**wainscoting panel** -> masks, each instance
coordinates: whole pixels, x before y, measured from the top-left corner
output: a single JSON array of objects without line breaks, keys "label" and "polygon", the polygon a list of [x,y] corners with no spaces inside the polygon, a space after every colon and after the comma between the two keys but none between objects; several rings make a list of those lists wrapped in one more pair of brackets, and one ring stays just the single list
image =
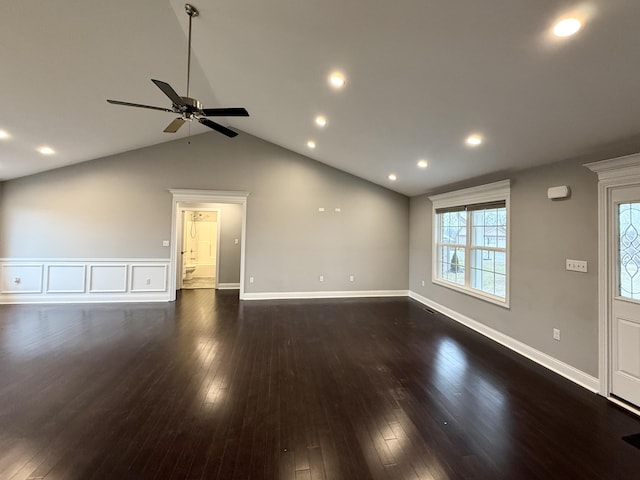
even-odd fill
[{"label": "wainscoting panel", "polygon": [[43,284],[42,279],[42,265],[38,264],[17,263],[9,265],[2,264],[1,293],[41,293]]},{"label": "wainscoting panel", "polygon": [[90,277],[90,286],[89,291],[92,293],[121,293],[126,292],[127,286],[127,264],[99,264],[99,265],[89,265]]},{"label": "wainscoting panel", "polygon": [[167,285],[167,265],[165,264],[149,265],[139,264],[131,265],[131,292],[157,292],[166,291]]},{"label": "wainscoting panel", "polygon": [[86,284],[86,266],[74,264],[60,264],[58,265],[47,265],[47,282],[46,293],[84,293]]},{"label": "wainscoting panel", "polygon": [[83,303],[106,302],[142,302],[169,301],[168,280],[169,259],[121,259],[0,259],[0,303]]}]

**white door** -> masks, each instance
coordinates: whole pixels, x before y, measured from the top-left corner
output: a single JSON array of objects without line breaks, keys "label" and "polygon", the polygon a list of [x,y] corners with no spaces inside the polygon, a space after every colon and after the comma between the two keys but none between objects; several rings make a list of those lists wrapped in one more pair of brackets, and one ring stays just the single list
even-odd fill
[{"label": "white door", "polygon": [[610,229],[612,250],[610,254],[612,268],[611,317],[610,327],[611,349],[611,393],[632,404],[640,407],[640,186],[612,189],[610,205],[612,224]]}]

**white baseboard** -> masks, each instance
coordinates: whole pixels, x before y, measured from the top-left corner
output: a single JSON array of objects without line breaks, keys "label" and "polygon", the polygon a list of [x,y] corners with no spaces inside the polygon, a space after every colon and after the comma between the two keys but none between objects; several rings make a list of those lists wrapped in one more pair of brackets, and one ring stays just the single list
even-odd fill
[{"label": "white baseboard", "polygon": [[4,294],[0,299],[0,304],[41,304],[102,303],[136,303],[159,302],[169,302],[169,297],[167,292],[155,292],[153,293],[130,293],[112,294],[108,293],[98,294],[60,294],[52,295],[37,294],[33,295],[19,294],[21,295]]},{"label": "white baseboard", "polygon": [[435,310],[468,327],[531,360],[593,392],[598,394],[600,385],[598,379],[576,368],[530,346],[468,317],[438,303],[424,297],[413,291],[409,291],[409,297]]},{"label": "white baseboard", "polygon": [[309,299],[332,298],[351,298],[374,297],[406,297],[409,291],[403,290],[373,290],[371,291],[326,291],[304,292],[271,292],[249,293],[244,294],[244,300],[263,300],[286,299]]},{"label": "white baseboard", "polygon": [[240,287],[240,283],[218,283],[217,287],[215,287],[219,290],[238,290]]}]

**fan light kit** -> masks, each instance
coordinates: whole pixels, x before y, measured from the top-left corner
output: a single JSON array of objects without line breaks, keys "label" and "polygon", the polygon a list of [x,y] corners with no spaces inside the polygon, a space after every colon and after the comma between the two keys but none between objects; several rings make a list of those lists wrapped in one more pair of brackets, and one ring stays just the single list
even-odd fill
[{"label": "fan light kit", "polygon": [[327,119],[323,116],[318,116],[315,118],[315,122],[318,126],[322,127],[326,126],[327,122]]},{"label": "fan light kit", "polygon": [[423,169],[427,168],[428,164],[427,160],[422,159],[418,161],[417,164],[418,167]]},{"label": "fan light kit", "polygon": [[167,133],[175,133],[186,121],[195,119],[200,123],[228,137],[236,137],[238,133],[224,126],[203,117],[228,117],[235,116],[248,117],[250,113],[243,107],[227,108],[202,108],[202,104],[194,98],[189,97],[191,55],[192,19],[200,14],[193,5],[186,3],[185,10],[189,18],[188,41],[187,76],[186,96],[180,96],[168,83],[154,79],[150,80],[172,101],[172,108],[165,108],[107,99],[108,103],[119,105],[158,110],[180,115],[172,121],[163,131]]}]

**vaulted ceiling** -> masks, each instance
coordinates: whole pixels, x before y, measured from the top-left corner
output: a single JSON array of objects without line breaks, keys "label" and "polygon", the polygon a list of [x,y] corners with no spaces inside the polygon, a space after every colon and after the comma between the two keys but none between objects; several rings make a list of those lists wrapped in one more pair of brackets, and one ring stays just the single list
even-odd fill
[{"label": "vaulted ceiling", "polygon": [[[207,107],[245,106],[252,115],[248,118],[221,118],[223,123],[407,195],[415,195],[433,188],[498,171],[523,168],[577,156],[640,135],[640,45],[637,31],[640,3],[636,0],[547,1],[533,0],[400,0],[393,2],[318,0],[193,0],[201,15],[193,19],[193,58],[190,93]],[[105,100],[110,98],[166,107],[171,103],[149,79],[161,79],[171,84],[181,96],[186,94],[187,18],[182,0],[112,0],[103,2],[32,0],[0,3],[0,59],[2,63],[0,90],[0,129],[8,134],[0,143],[0,179],[4,180],[208,131],[193,121],[174,134],[162,133],[175,114],[110,105]],[[555,20],[573,16],[583,21],[583,28],[573,37],[559,38],[551,33]],[[345,76],[346,86],[333,90],[326,79],[335,70]],[[483,136],[483,143],[475,148],[465,144],[465,138],[474,132]],[[324,115],[328,121],[324,129],[314,125],[316,115]],[[35,148],[47,144],[56,154],[43,156]],[[420,170],[416,165],[420,159],[428,160],[428,167]],[[306,145],[311,139],[317,146],[312,150]]]}]

